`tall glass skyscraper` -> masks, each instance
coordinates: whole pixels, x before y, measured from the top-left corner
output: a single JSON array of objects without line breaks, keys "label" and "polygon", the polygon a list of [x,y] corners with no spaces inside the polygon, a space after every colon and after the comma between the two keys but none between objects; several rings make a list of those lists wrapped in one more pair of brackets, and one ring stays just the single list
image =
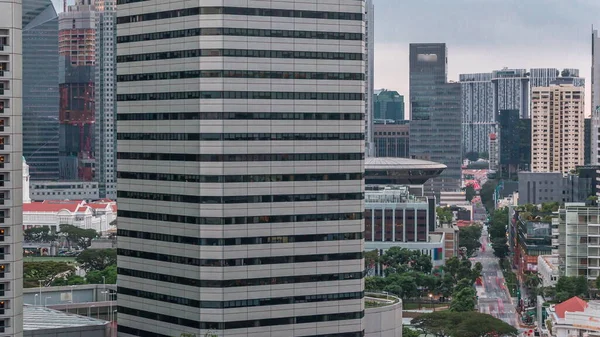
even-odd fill
[{"label": "tall glass skyscraper", "polygon": [[22,24],[23,48],[23,154],[29,164],[31,180],[57,180],[59,175],[59,121],[59,97],[58,84],[59,80],[58,59],[58,17],[51,0],[23,0]]},{"label": "tall glass skyscraper", "polygon": [[365,113],[364,0],[305,0],[240,2],[212,1],[171,0],[165,8],[164,0],[118,0],[117,11],[117,110],[119,227],[118,232],[118,290],[119,336],[291,336],[360,337],[364,334],[363,271]]},{"label": "tall glass skyscraper", "polygon": [[439,177],[428,181],[425,186],[425,194],[439,196],[440,191],[457,191],[460,187],[462,155],[462,125],[461,102],[461,83],[447,83],[447,49],[444,43],[410,44],[410,108],[411,112],[410,133],[410,157],[417,159],[429,160],[445,164],[447,168]]}]

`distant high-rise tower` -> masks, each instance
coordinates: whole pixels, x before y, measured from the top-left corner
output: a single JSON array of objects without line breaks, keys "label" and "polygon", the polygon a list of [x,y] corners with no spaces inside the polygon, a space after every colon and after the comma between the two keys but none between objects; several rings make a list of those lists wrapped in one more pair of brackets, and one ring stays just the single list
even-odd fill
[{"label": "distant high-rise tower", "polygon": [[591,149],[592,157],[591,155],[592,164],[597,165],[600,163],[600,138],[599,140],[600,134],[600,38],[598,34],[598,30],[592,29],[592,59],[591,82],[591,115],[592,121],[591,138],[592,140]]},{"label": "distant high-rise tower", "polygon": [[529,75],[526,69],[511,69],[506,68],[492,72],[492,81],[494,93],[494,104],[495,120],[497,119],[497,115],[500,110],[519,110],[519,114],[520,118],[530,118],[530,98]]},{"label": "distant high-rise tower", "polygon": [[365,6],[366,10],[365,21],[365,56],[366,90],[365,132],[366,142],[366,152],[367,156],[375,156],[375,146],[373,134],[374,104],[373,100],[374,96],[374,7],[373,0],[366,0]]},{"label": "distant high-rise tower", "polygon": [[59,117],[60,128],[59,159],[60,179],[91,181],[94,177],[95,162],[94,157],[95,89],[95,69],[96,47],[95,38],[96,32],[94,7],[91,0],[80,0],[74,5],[68,6],[68,11],[59,14],[59,83],[60,96]]},{"label": "distant high-rise tower", "polygon": [[533,88],[532,95],[532,163],[531,168],[532,172],[560,172],[567,173],[584,163],[584,88],[571,85],[555,85],[548,87],[541,87]]},{"label": "distant high-rise tower", "polygon": [[489,151],[490,143],[490,134],[493,133],[493,127],[495,123],[494,102],[494,93],[491,80],[491,73],[477,73],[473,74],[461,74],[459,77],[461,85],[462,133],[462,141],[463,151],[467,153],[471,152],[484,153]]},{"label": "distant high-rise tower", "polygon": [[116,0],[96,0],[95,4],[96,16],[96,56],[95,79],[95,129],[95,158],[96,162],[95,173],[99,188],[99,197],[104,198],[116,199],[116,129],[115,120],[116,114],[115,109],[116,87]]},{"label": "distant high-rise tower", "polygon": [[58,86],[59,80],[58,57],[58,17],[51,0],[23,0],[22,8],[23,44],[23,155],[27,160],[30,168],[32,180],[56,180],[59,176],[59,93]]},{"label": "distant high-rise tower", "polygon": [[410,44],[410,108],[411,112],[410,133],[410,157],[418,159],[429,160],[445,164],[447,168],[439,177],[428,181],[425,186],[425,192],[430,195],[434,194],[439,197],[439,191],[457,191],[460,187],[462,156],[462,147],[461,88],[460,83],[447,83],[447,52],[446,45],[442,43],[432,43],[428,44]]},{"label": "distant high-rise tower", "polygon": [[364,337],[364,226],[365,78],[364,1],[351,0],[313,0],[213,2],[180,0],[141,2],[121,0],[117,6],[117,110],[119,227],[118,232],[118,336],[295,336]]},{"label": "distant high-rise tower", "polygon": [[404,105],[404,96],[400,95],[397,91],[392,91],[384,89],[377,92],[379,93],[373,95],[373,119],[383,120],[403,121],[405,120]]},{"label": "distant high-rise tower", "polygon": [[23,311],[22,290],[23,286],[22,209],[23,200],[22,191],[23,176],[22,136],[22,7],[22,0],[0,0],[0,182],[0,197],[2,201],[0,208],[0,336],[23,337]]}]

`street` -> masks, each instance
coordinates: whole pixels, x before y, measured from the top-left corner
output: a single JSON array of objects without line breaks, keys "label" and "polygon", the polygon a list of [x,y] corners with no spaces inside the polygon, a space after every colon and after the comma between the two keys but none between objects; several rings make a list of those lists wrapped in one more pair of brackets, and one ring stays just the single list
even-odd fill
[{"label": "street", "polygon": [[493,254],[493,250],[488,244],[488,233],[484,227],[481,239],[482,247],[477,256],[470,259],[473,264],[480,262],[483,268],[482,273],[482,286],[476,286],[478,297],[478,308],[479,312],[486,313],[502,320],[513,326],[518,328],[515,306],[513,305],[508,292],[506,288],[503,275],[497,259]]}]

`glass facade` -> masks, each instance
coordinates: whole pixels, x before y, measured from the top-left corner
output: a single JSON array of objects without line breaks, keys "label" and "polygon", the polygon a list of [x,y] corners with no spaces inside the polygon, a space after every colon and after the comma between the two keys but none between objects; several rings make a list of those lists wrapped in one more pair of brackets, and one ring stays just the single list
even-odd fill
[{"label": "glass facade", "polygon": [[461,101],[461,83],[447,83],[447,52],[445,44],[410,44],[410,103],[411,111],[410,134],[410,154],[411,158],[428,160],[444,164],[448,167],[439,177],[428,181],[425,187],[425,192],[429,195],[439,195],[439,191],[456,191],[460,188],[462,153],[462,124]]},{"label": "glass facade", "polygon": [[58,17],[51,0],[24,0],[22,17],[23,61],[23,154],[30,168],[31,180],[54,180],[58,178],[59,170],[58,158],[59,138],[58,109],[59,111],[58,72]]},{"label": "glass facade", "polygon": [[380,119],[398,121],[402,121],[405,119],[404,106],[404,96],[400,95],[397,91],[392,91],[384,90],[374,95],[374,112],[373,114],[375,119]]}]

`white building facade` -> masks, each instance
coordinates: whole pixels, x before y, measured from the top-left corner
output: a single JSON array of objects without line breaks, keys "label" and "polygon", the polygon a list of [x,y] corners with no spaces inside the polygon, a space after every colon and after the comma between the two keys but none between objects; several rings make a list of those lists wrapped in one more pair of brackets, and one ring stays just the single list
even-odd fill
[{"label": "white building facade", "polygon": [[96,24],[96,37],[95,98],[95,154],[96,162],[95,179],[98,183],[99,189],[99,198],[116,199],[116,125],[115,121],[116,115],[115,109],[116,89],[116,0],[95,0]]},{"label": "white building facade", "polygon": [[23,336],[23,312],[22,293],[23,279],[22,242],[23,238],[22,227],[22,178],[23,172],[22,139],[22,0],[0,0],[0,120],[3,126],[0,133],[0,194],[2,201],[0,208],[0,302],[3,306],[0,310],[0,336]]},{"label": "white building facade", "polygon": [[464,153],[474,152],[481,153],[488,152],[489,144],[489,136],[495,123],[494,102],[494,92],[491,80],[492,73],[476,73],[474,74],[461,74],[459,77],[461,85],[461,100],[463,137],[462,144]]},{"label": "white building facade", "polygon": [[117,218],[116,203],[110,200],[103,200],[93,203],[87,203],[84,201],[56,201],[34,202],[24,204],[23,209],[23,229],[47,226],[53,231],[60,232],[60,225],[66,224],[85,229],[93,229],[99,233],[105,233],[114,227],[114,222]]},{"label": "white building facade", "polygon": [[119,215],[118,238],[119,336],[177,336],[181,335],[254,336],[321,336],[356,337],[364,335],[364,264],[363,217],[364,205],[365,99],[364,26],[365,2],[353,0],[265,2],[195,1],[134,1],[122,0],[117,6],[117,41],[118,187]]},{"label": "white building facade", "polygon": [[91,181],[66,181],[62,182],[58,181],[30,181],[29,188],[30,198],[35,201],[56,200],[95,200],[100,199],[99,190],[99,183]]}]

